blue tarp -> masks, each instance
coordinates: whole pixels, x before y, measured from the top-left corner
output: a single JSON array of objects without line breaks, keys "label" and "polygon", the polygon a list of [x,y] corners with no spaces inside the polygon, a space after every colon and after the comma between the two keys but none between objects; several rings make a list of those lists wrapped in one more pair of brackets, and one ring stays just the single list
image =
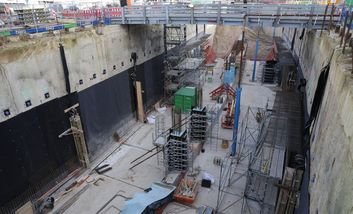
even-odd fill
[{"label": "blue tarp", "polygon": [[151,190],[147,193],[136,193],[133,198],[133,199],[127,201],[121,213],[122,214],[138,214],[142,213],[151,205],[164,199],[168,197],[174,192],[175,188],[174,186],[171,186],[158,183],[154,183],[153,185],[152,183]]},{"label": "blue tarp", "polygon": [[230,69],[231,70],[226,70],[224,74],[224,83],[229,85],[233,85],[234,82],[236,69],[235,66],[231,66]]}]

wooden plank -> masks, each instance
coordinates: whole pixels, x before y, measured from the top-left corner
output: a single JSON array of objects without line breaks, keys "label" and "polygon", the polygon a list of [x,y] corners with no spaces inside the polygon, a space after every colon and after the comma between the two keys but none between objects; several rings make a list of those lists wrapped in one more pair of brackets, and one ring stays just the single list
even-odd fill
[{"label": "wooden plank", "polygon": [[33,210],[33,206],[31,202],[29,201],[21,207],[17,210],[16,210],[15,214],[34,214]]},{"label": "wooden plank", "polygon": [[145,118],[143,106],[143,105],[142,88],[141,83],[140,81],[136,81],[136,89],[137,105],[137,110],[138,120],[141,122],[143,122]]},{"label": "wooden plank", "polygon": [[65,114],[66,113],[72,110],[73,109],[77,108],[78,106],[79,108],[79,104],[77,102],[76,104],[64,110]]}]

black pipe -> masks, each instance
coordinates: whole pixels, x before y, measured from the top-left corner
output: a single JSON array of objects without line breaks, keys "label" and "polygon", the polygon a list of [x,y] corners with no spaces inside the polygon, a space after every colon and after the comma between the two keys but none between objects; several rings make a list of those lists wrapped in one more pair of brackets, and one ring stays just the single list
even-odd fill
[{"label": "black pipe", "polygon": [[302,32],[299,38],[301,40],[302,40],[305,34],[305,28],[303,28]]},{"label": "black pipe", "polygon": [[167,29],[166,31],[167,28],[165,23],[163,26],[163,31],[164,31],[163,35],[164,43],[164,51],[166,54],[168,50],[167,45],[167,37],[166,39],[167,35]]},{"label": "black pipe", "polygon": [[69,76],[69,72],[66,59],[64,47],[60,42],[59,46],[61,58],[62,63],[63,67],[64,74],[66,86],[66,90],[69,95],[71,92]]},{"label": "black pipe", "polygon": [[330,67],[330,63],[324,67],[320,73],[319,79],[318,80],[317,87],[315,92],[313,101],[310,113],[309,119],[306,124],[305,131],[309,133],[309,130],[311,126],[311,123],[317,118],[324,94],[328,78]]},{"label": "black pipe", "polygon": [[295,50],[294,49],[294,46],[296,34],[297,32],[297,28],[295,28],[293,37],[291,45],[291,51]]}]

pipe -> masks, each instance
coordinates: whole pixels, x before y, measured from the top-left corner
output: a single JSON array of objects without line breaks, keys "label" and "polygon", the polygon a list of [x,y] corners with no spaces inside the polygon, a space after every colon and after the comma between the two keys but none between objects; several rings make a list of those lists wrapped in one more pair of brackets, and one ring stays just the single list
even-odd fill
[{"label": "pipe", "polygon": [[241,79],[242,75],[243,63],[244,47],[244,43],[245,31],[245,27],[243,27],[242,34],[241,50],[240,63],[239,74],[238,83],[238,87],[240,87]]},{"label": "pipe", "polygon": [[156,155],[162,151],[164,150],[160,150],[158,151],[150,156],[149,156],[141,161],[137,163],[128,169],[130,169],[130,170],[141,164],[151,158]]},{"label": "pipe", "polygon": [[59,45],[59,46],[61,58],[64,74],[65,81],[66,85],[66,90],[69,95],[71,92],[69,77],[69,72],[66,59],[64,47],[60,42]]},{"label": "pipe", "polygon": [[295,40],[297,31],[297,28],[295,28],[293,38],[291,44],[291,51],[295,50],[294,49]]},{"label": "pipe", "polygon": [[167,32],[166,28],[167,28],[165,23],[163,26],[163,27],[163,33],[164,31],[163,35],[164,43],[163,42],[164,46],[164,51],[166,54],[168,50],[167,45],[167,37],[166,39],[167,35],[166,36]]},{"label": "pipe", "polygon": [[151,149],[142,155],[138,157],[129,163],[131,164],[135,162],[143,157],[154,150],[155,149],[158,147],[155,147]]},{"label": "pipe", "polygon": [[256,40],[256,44],[254,56],[254,63],[252,77],[252,82],[255,82],[256,70],[257,57],[259,48],[259,32]]},{"label": "pipe", "polygon": [[234,120],[233,137],[233,142],[231,148],[231,156],[235,156],[236,155],[237,139],[239,123],[240,111],[240,101],[242,88],[240,87],[238,87],[236,91],[236,100],[235,109]]}]

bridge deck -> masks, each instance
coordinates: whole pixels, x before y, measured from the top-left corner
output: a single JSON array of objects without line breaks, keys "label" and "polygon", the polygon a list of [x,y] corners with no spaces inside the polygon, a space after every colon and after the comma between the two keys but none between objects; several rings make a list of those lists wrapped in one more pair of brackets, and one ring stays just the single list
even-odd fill
[{"label": "bridge deck", "polygon": [[327,25],[331,22],[334,24],[338,22],[340,18],[338,10],[333,9],[333,5],[328,7],[325,15],[326,5],[296,5],[242,4],[222,5],[224,4],[206,4],[204,5],[196,5],[191,7],[186,5],[169,5],[147,6],[136,6],[120,8],[121,12],[121,17],[110,17],[109,12],[104,14],[104,18],[108,18],[112,24],[209,24],[247,26],[260,26],[285,27],[308,28],[320,29],[323,24]]}]

